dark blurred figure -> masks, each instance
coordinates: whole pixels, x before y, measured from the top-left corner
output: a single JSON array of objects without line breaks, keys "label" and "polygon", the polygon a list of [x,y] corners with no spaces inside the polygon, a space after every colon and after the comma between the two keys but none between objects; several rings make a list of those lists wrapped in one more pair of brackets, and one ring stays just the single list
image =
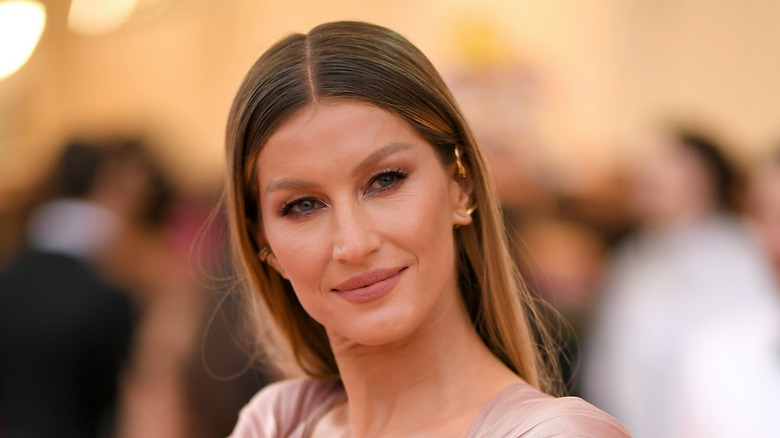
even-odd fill
[{"label": "dark blurred figure", "polygon": [[40,202],[27,223],[24,247],[0,273],[0,416],[6,437],[102,437],[111,435],[118,388],[118,376],[126,358],[133,330],[133,311],[129,297],[105,279],[96,267],[110,252],[128,217],[152,214],[139,199],[149,182],[135,168],[136,147],[132,144],[110,145],[72,143],[64,149],[49,178],[42,186]]},{"label": "dark blurred figure", "polygon": [[[699,360],[691,361],[692,346],[713,335],[712,327],[733,328],[734,321],[747,319],[776,305],[773,280],[766,259],[740,219],[732,211],[737,174],[715,143],[705,135],[689,131],[678,131],[656,140],[652,149],[629,173],[632,180],[629,201],[638,220],[639,231],[619,248],[613,260],[602,307],[586,348],[583,367],[583,395],[622,422],[637,438],[715,436],[695,433],[692,412],[705,403],[707,397],[716,397],[736,405],[743,401],[748,403],[748,410],[760,411],[763,407],[759,400],[740,400],[730,389],[745,382],[744,369],[723,367],[713,356],[699,356]],[[755,423],[746,418],[735,421],[742,429],[724,436],[768,436],[752,433]],[[690,391],[687,384],[692,374],[708,377],[706,391]],[[740,357],[738,350],[720,349],[724,357]],[[709,418],[711,425],[723,424],[716,418]]]}]

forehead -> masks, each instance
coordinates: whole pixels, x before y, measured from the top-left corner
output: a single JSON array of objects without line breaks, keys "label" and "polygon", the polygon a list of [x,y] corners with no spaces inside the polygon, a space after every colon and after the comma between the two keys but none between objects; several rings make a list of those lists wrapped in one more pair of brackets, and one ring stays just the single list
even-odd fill
[{"label": "forehead", "polygon": [[327,163],[335,165],[347,165],[352,158],[359,159],[377,149],[392,143],[408,143],[414,146],[425,146],[432,148],[406,121],[399,116],[367,103],[345,100],[324,100],[309,105],[300,110],[271,135],[259,154],[256,165],[258,169],[269,172],[299,161]]}]

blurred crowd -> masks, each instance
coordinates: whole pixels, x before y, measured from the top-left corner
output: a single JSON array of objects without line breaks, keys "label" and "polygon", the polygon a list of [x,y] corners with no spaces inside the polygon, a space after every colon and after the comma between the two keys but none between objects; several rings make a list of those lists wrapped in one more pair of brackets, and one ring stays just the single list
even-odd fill
[{"label": "blurred crowd", "polygon": [[[560,317],[561,361],[569,391],[585,398],[619,419],[637,437],[693,437],[776,436],[780,431],[780,244],[780,150],[741,170],[712,133],[675,127],[641,141],[640,154],[586,190],[564,190],[538,175],[519,148],[510,147],[497,131],[481,137],[499,189],[518,266],[530,289]],[[23,193],[9,194],[0,211],[0,436],[117,437],[220,437],[229,434],[240,406],[273,377],[253,360],[244,338],[240,307],[232,294],[225,237],[214,194],[184,195],[178,192],[146,143],[135,138],[73,140],[62,148],[44,179]]]},{"label": "blurred crowd", "polygon": [[234,425],[238,409],[270,378],[250,360],[240,340],[236,304],[229,293],[228,272],[222,264],[226,250],[218,216],[207,221],[214,207],[214,196],[184,196],[178,193],[148,146],[141,140],[120,137],[70,141],[61,150],[44,179],[23,193],[13,194],[2,213],[3,246],[0,250],[0,436],[103,437],[225,437]]},{"label": "blurred crowd", "polygon": [[739,154],[744,145],[726,143],[724,133],[690,113],[679,120],[647,121],[657,128],[628,144],[614,168],[592,171],[588,162],[554,168],[542,152],[550,146],[533,121],[544,88],[532,71],[486,67],[485,72],[455,76],[454,88],[487,156],[495,178],[520,271],[532,292],[550,307],[551,323],[560,332],[560,363],[569,392],[582,397],[619,419],[636,438],[691,438],[780,436],[780,287],[780,139],[764,148],[770,152],[747,160]]}]

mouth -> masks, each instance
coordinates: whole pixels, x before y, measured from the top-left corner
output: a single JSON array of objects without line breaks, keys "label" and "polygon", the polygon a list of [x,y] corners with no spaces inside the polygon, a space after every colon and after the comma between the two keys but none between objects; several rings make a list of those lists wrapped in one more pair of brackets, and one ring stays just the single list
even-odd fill
[{"label": "mouth", "polygon": [[335,286],[331,291],[337,294],[348,301],[355,303],[363,303],[375,300],[387,294],[395,285],[399,281],[406,269],[406,266],[401,268],[389,268],[379,269],[362,274],[354,276]]}]

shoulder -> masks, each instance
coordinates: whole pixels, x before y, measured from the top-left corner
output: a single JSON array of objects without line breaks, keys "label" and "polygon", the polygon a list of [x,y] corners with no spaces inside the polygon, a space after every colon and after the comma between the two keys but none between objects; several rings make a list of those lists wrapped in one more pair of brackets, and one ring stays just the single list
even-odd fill
[{"label": "shoulder", "polygon": [[568,397],[556,398],[543,393],[530,385],[522,383],[505,388],[493,399],[476,419],[469,437],[477,438],[486,437],[523,437],[532,438],[557,437],[630,438],[630,435],[618,421],[592,405],[577,397]]},{"label": "shoulder", "polygon": [[277,382],[265,387],[253,397],[241,411],[235,429],[230,437],[237,438],[266,438],[294,436],[296,428],[305,426],[307,421],[317,415],[317,410],[330,404],[343,395],[343,389],[340,382],[335,380],[296,379]]}]

